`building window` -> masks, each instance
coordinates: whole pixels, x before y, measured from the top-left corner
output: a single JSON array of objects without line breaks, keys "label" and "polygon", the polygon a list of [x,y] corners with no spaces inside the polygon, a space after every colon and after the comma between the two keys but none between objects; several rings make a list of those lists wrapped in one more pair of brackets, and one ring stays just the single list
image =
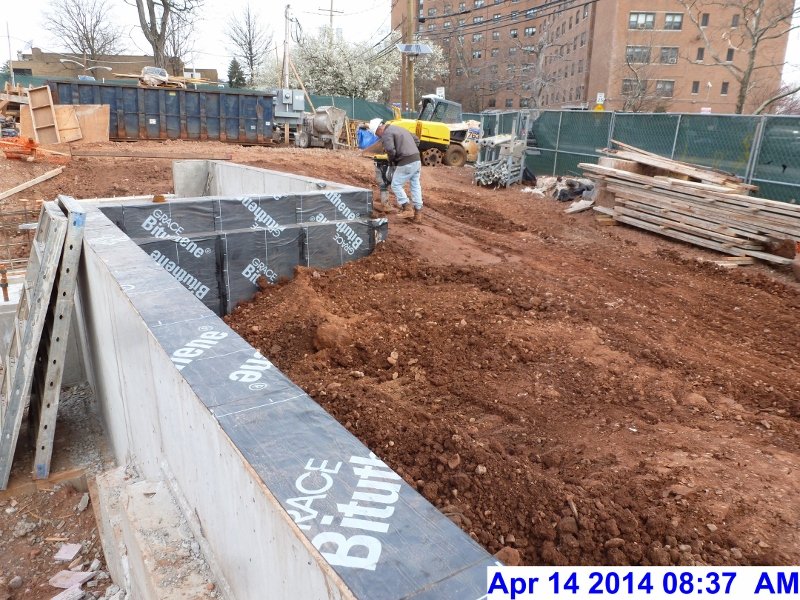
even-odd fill
[{"label": "building window", "polygon": [[629,29],[653,29],[654,27],[655,13],[631,12],[629,16]]},{"label": "building window", "polygon": [[729,87],[729,82],[725,81],[723,81],[721,85],[720,95],[724,95],[722,96],[728,95]]},{"label": "building window", "polygon": [[458,67],[455,72],[457,76],[463,76],[464,72],[464,69],[460,67]]},{"label": "building window", "polygon": [[692,81],[691,88],[691,94],[695,95],[699,93],[699,89],[700,83],[699,81]]},{"label": "building window", "polygon": [[466,7],[465,2],[461,2],[459,5],[459,12],[462,12],[466,10]]},{"label": "building window", "polygon": [[437,9],[435,8],[429,8],[427,12],[427,13],[429,17],[433,17],[436,16],[437,12]]},{"label": "building window", "polygon": [[660,62],[664,64],[677,64],[678,58],[678,47],[662,47],[660,53]]},{"label": "building window", "polygon": [[437,25],[434,23],[433,23],[428,26],[428,31],[434,31],[437,29]]},{"label": "building window", "polygon": [[589,13],[589,5],[587,4],[588,5],[584,6],[583,14],[583,18],[586,19],[588,17]]},{"label": "building window", "polygon": [[509,98],[505,100],[505,107],[508,108],[512,108],[513,106],[513,99]]},{"label": "building window", "polygon": [[734,49],[730,47],[727,51],[726,58],[726,62],[732,62],[734,59]]},{"label": "building window", "polygon": [[646,84],[644,82],[631,79],[623,79],[622,84],[622,95],[634,95],[642,92]]},{"label": "building window", "polygon": [[481,33],[475,33],[477,34],[473,34],[472,39],[473,43],[482,41],[483,37],[483,34]]},{"label": "building window", "polygon": [[526,18],[530,18],[534,17],[536,13],[536,9],[535,8],[531,8],[526,11],[525,16]]},{"label": "building window", "polygon": [[452,11],[451,5],[449,3],[445,3],[444,8],[444,15],[450,15]]},{"label": "building window", "polygon": [[518,38],[518,31],[515,27],[514,29],[511,29],[509,33],[511,38]]},{"label": "building window", "polygon": [[453,26],[452,25],[451,21],[445,21],[443,24],[443,28],[445,29],[449,29]]},{"label": "building window", "polygon": [[458,21],[458,26],[464,26],[466,22],[466,19],[464,18],[459,18]]},{"label": "building window", "polygon": [[701,62],[704,60],[704,47],[701,47],[697,49],[696,57],[696,61]]},{"label": "building window", "polygon": [[583,61],[582,59],[578,61],[578,74],[583,73]]},{"label": "building window", "polygon": [[582,32],[580,38],[580,46],[583,47],[586,45],[586,32]]},{"label": "building window", "polygon": [[498,72],[498,65],[496,64],[492,64],[489,69],[490,73],[495,74]]},{"label": "building window", "polygon": [[493,31],[492,34],[492,39],[495,40],[500,40],[500,32],[498,31]]},{"label": "building window", "polygon": [[474,3],[474,7],[476,8],[480,8],[484,6],[485,2],[485,0],[475,0]]},{"label": "building window", "polygon": [[513,11],[509,14],[511,14],[511,17],[512,21],[517,21],[518,19],[519,12],[517,11]]},{"label": "building window", "polygon": [[577,65],[573,62],[571,66],[571,76],[574,76],[575,74],[576,66]]},{"label": "building window", "polygon": [[463,47],[464,43],[464,36],[462,35],[458,35],[457,38],[459,45]]},{"label": "building window", "polygon": [[472,52],[472,58],[474,59],[478,59],[482,58],[482,51],[480,50],[476,50]]},{"label": "building window", "polygon": [[682,30],[682,25],[683,13],[667,13],[665,17],[665,21],[664,30]]},{"label": "building window", "polygon": [[499,13],[495,13],[493,16],[493,20],[497,21],[498,20],[500,19],[501,15]]},{"label": "building window", "polygon": [[569,22],[569,27],[568,27],[571,31],[572,27],[572,18],[570,15]]},{"label": "building window", "polygon": [[521,98],[519,101],[519,107],[522,108],[527,108],[529,105],[529,99],[527,98]]},{"label": "building window", "polygon": [[705,27],[708,26],[709,22],[709,13],[702,13],[701,16],[700,23],[701,27]]},{"label": "building window", "polygon": [[626,62],[630,64],[645,64],[650,63],[651,57],[651,48],[648,46],[626,46]]},{"label": "building window", "polygon": [[732,16],[731,25],[732,28],[735,28],[739,26],[739,22],[740,16],[739,14],[736,14]]},{"label": "building window", "polygon": [[656,95],[662,97],[673,97],[674,89],[674,81],[670,80],[657,80],[655,90]]},{"label": "building window", "polygon": [[475,16],[477,17],[473,17],[473,23],[476,24],[483,22],[483,16]]},{"label": "building window", "polygon": [[517,47],[513,46],[510,46],[508,50],[508,54],[511,56],[515,55],[517,52]]},{"label": "building window", "polygon": [[496,107],[496,100],[495,98],[492,98],[488,99],[487,105],[489,108],[493,108]]},{"label": "building window", "polygon": [[491,57],[495,57],[499,56],[499,48],[492,48],[491,51]]},{"label": "building window", "polygon": [[536,31],[536,27],[526,27],[524,30],[524,35],[527,37],[531,37],[535,35]]}]

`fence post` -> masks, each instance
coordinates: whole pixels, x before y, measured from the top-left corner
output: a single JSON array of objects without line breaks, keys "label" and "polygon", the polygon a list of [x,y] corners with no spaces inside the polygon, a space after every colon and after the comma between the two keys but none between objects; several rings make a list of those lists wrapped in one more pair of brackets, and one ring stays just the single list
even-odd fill
[{"label": "fence post", "polygon": [[614,130],[616,117],[616,113],[617,112],[613,111],[611,117],[609,124],[609,130],[607,140],[606,148],[611,148],[611,144],[612,144],[611,140],[614,139]]},{"label": "fence post", "polygon": [[759,154],[761,149],[767,116],[765,115],[761,115],[756,127],[746,170],[745,179],[748,184],[751,184],[754,176]]},{"label": "fence post", "polygon": [[678,137],[682,121],[682,114],[678,114],[678,120],[676,126],[670,158],[674,160]]},{"label": "fence post", "polygon": [[563,115],[563,111],[559,111],[559,121],[555,148],[554,155],[553,176],[556,176],[556,167],[558,159],[558,152],[560,140],[561,127],[562,123]]}]

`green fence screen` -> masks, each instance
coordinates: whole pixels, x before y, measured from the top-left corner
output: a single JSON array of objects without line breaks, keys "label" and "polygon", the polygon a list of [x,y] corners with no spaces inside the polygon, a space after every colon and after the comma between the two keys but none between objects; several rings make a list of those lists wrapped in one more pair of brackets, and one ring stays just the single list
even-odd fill
[{"label": "green fence screen", "polygon": [[[800,117],[731,115],[622,113],[571,111],[543,111],[535,122],[533,128],[541,155],[527,157],[526,166],[536,174],[575,175],[581,172],[577,165],[581,162],[597,162],[599,151],[615,140],[667,157],[734,173],[759,187],[758,196],[793,203],[800,203]],[[503,118],[514,120],[512,113],[503,113]],[[488,115],[480,115],[483,123]]]}]

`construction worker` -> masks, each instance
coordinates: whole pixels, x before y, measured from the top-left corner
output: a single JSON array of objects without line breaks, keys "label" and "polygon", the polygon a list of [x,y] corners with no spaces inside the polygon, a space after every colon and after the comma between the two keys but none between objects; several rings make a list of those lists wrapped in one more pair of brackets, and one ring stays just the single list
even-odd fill
[{"label": "construction worker", "polygon": [[385,123],[379,118],[374,118],[369,123],[369,131],[378,136],[381,140],[390,164],[394,169],[391,180],[391,188],[396,197],[401,212],[408,210],[409,200],[403,187],[406,182],[410,182],[411,197],[414,213],[413,219],[415,223],[421,223],[421,212],[423,207],[422,190],[420,182],[421,160],[416,140],[410,132],[401,127]]}]

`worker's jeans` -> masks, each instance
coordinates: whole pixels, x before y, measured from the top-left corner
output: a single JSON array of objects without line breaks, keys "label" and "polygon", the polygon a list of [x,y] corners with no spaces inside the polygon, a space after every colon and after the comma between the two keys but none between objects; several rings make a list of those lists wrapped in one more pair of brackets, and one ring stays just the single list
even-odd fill
[{"label": "worker's jeans", "polygon": [[418,210],[422,209],[423,204],[422,195],[422,190],[420,182],[421,162],[417,161],[406,165],[395,167],[392,179],[391,188],[397,199],[398,204],[405,205],[409,200],[403,187],[406,182],[410,181],[410,187],[413,207]]}]

